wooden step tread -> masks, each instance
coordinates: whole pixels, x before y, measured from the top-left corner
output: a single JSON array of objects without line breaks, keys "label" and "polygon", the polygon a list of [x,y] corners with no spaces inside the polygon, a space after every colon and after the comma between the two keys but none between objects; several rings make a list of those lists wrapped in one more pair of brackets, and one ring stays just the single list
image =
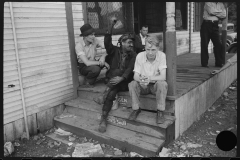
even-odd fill
[{"label": "wooden step tread", "polygon": [[[165,115],[165,122],[162,124],[156,124],[156,113],[149,112],[145,111],[142,111],[137,118],[136,121],[142,123],[150,125],[157,126],[162,128],[166,128],[170,125],[175,121],[175,117],[173,116]],[[101,115],[102,111],[102,106],[97,104],[94,102],[89,100],[78,98],[77,99],[71,100],[67,102],[65,102],[65,105],[82,109],[89,110],[100,113]],[[125,119],[129,119],[128,118],[133,109],[124,107],[120,107],[116,110],[110,111],[109,115]]]},{"label": "wooden step tread", "polygon": [[[85,91],[97,93],[100,93],[104,92],[106,85],[102,82],[104,81],[100,80],[95,83],[93,88],[82,88],[80,85],[78,88],[79,91]],[[140,97],[150,98],[155,99],[155,95],[147,94],[149,95],[140,95]],[[127,91],[123,92],[119,92],[118,94],[121,96],[129,96],[129,92]],[[174,96],[168,96],[167,95],[166,100],[175,100],[178,98]]]},{"label": "wooden step tread", "polygon": [[155,156],[159,150],[164,144],[164,140],[159,139],[152,137],[136,132],[128,130],[118,127],[112,125],[108,125],[107,128],[107,132],[103,133],[98,132],[98,128],[99,122],[98,120],[86,117],[81,116],[76,116],[74,117],[68,117],[60,119],[56,118],[54,118],[55,125],[60,128],[64,130],[68,131],[77,135],[89,137],[99,141],[103,143],[109,144],[113,146],[122,150],[131,151],[136,152],[144,156]]}]

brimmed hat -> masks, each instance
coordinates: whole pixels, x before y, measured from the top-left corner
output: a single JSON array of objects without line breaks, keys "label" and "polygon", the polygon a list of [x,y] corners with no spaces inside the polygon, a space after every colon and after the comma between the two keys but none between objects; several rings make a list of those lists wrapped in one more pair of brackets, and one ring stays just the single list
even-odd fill
[{"label": "brimmed hat", "polygon": [[134,42],[135,39],[133,35],[131,34],[124,34],[119,38],[118,42],[121,42],[128,39],[132,39]]},{"label": "brimmed hat", "polygon": [[80,36],[87,36],[93,33],[94,31],[94,30],[90,24],[84,24],[80,29],[81,33]]}]

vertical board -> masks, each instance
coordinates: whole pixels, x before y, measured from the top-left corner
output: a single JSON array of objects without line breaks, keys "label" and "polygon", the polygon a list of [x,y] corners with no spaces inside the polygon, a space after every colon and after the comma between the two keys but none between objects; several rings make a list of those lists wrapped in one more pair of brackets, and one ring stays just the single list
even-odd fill
[{"label": "vertical board", "polygon": [[9,123],[9,124],[4,125],[4,129],[5,131],[4,132],[6,137],[6,141],[13,141],[15,139],[14,128],[13,123]]},{"label": "vertical board", "polygon": [[195,121],[199,119],[202,114],[218,99],[226,88],[229,87],[234,80],[236,80],[237,76],[237,63],[236,63],[223,71],[212,77],[189,92],[179,98],[175,101],[175,114],[176,118],[175,125],[175,139],[179,136],[191,126]]}]

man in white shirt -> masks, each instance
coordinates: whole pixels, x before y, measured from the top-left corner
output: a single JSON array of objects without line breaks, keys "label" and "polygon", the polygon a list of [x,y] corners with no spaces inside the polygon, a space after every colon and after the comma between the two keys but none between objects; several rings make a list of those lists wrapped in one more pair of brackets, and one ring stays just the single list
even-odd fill
[{"label": "man in white shirt", "polygon": [[166,67],[167,69],[166,61],[166,57],[164,53],[160,51],[159,50],[159,41],[157,37],[155,36],[148,36],[146,39],[146,43],[145,50],[147,51],[141,52],[139,53],[136,58],[134,69],[134,80],[128,85],[129,89],[129,91],[132,101],[132,107],[133,111],[129,117],[130,120],[135,120],[140,112],[141,112],[140,106],[141,106],[139,98],[140,94],[151,94],[149,93],[156,95],[157,107],[156,105],[157,111],[156,123],[163,123],[164,121],[164,117],[163,112],[165,109],[165,102],[168,88],[168,84],[166,82]]},{"label": "man in white shirt", "polygon": [[139,34],[137,35],[135,35],[135,45],[134,43],[135,47],[135,50],[137,54],[140,52],[145,51],[145,40],[147,36],[148,32],[148,27],[147,25],[143,25],[141,29]]},{"label": "man in white shirt", "polygon": [[102,54],[101,58],[97,61],[95,58],[97,51],[97,47],[105,48],[103,43],[102,43],[96,38],[94,34],[95,34],[94,29],[88,24],[84,24],[80,29],[81,32],[79,42],[75,47],[75,50],[77,55],[79,68],[79,72],[84,76],[85,76],[87,81],[86,85],[80,86],[83,87],[93,87],[93,85],[95,81],[100,73],[101,69],[105,66],[109,69],[109,65],[105,62],[105,59],[107,55],[106,53]]}]

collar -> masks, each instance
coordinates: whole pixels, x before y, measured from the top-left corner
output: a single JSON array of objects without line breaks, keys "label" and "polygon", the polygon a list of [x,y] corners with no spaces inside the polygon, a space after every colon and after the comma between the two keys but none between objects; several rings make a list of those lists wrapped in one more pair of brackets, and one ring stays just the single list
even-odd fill
[{"label": "collar", "polygon": [[143,37],[141,33],[140,34],[141,39],[145,39],[146,37],[147,36]]},{"label": "collar", "polygon": [[[160,61],[159,58],[159,50],[156,54],[156,57],[154,61],[153,62],[154,64],[157,60],[159,62]],[[144,62],[149,62],[147,58],[147,55],[145,54],[147,54],[145,50],[144,55]]]}]

